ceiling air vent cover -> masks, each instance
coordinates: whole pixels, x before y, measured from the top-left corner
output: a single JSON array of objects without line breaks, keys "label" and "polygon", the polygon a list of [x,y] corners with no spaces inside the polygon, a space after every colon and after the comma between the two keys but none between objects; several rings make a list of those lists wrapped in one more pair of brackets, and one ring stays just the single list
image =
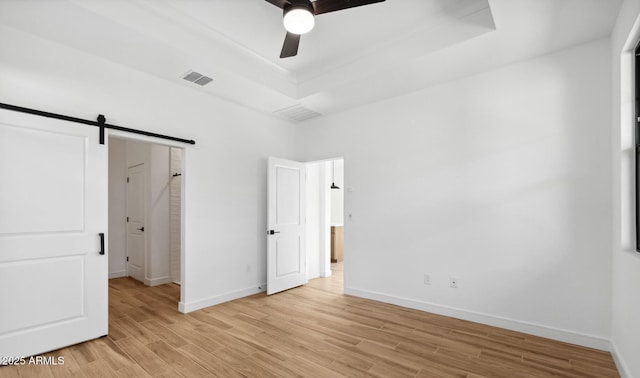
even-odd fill
[{"label": "ceiling air vent cover", "polygon": [[190,71],[182,77],[184,79],[188,81],[192,82],[201,86],[203,86],[213,81],[213,79],[209,77],[203,75],[199,73],[194,71]]},{"label": "ceiling air vent cover", "polygon": [[274,112],[275,114],[293,121],[300,122],[309,119],[321,116],[322,114],[306,108],[298,104],[292,106],[281,109]]}]

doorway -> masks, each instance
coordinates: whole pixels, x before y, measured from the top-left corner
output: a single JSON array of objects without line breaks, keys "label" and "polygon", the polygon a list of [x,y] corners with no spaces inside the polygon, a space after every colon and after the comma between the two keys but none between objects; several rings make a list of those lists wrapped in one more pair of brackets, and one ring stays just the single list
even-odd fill
[{"label": "doorway", "polygon": [[182,234],[183,230],[182,217],[184,191],[182,185],[184,165],[183,148],[154,143],[149,141],[110,136],[109,144],[109,278],[130,277],[148,286],[156,286],[170,283],[179,285],[183,282],[182,271]]},{"label": "doorway", "polygon": [[344,164],[344,158],[336,158],[307,163],[307,274],[311,286],[335,292],[343,292],[344,260],[344,230],[345,218],[344,214],[346,189],[345,185]]}]

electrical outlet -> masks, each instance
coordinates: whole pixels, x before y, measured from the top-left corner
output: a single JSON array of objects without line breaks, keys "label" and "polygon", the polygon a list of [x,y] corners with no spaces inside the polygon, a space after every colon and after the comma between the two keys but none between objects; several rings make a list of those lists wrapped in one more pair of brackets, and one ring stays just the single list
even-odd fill
[{"label": "electrical outlet", "polygon": [[424,274],[424,284],[427,285],[431,285],[431,276],[428,274]]},{"label": "electrical outlet", "polygon": [[451,277],[450,280],[450,287],[453,288],[458,288],[458,284],[459,282],[457,278],[453,277]]}]

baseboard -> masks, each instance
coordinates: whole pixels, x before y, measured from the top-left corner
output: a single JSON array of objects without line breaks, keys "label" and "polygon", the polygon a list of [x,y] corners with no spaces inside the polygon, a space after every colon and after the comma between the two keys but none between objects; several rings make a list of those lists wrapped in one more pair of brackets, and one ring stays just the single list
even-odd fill
[{"label": "baseboard", "polygon": [[108,276],[109,278],[110,279],[124,277],[128,276],[126,270],[122,270],[124,271],[109,272]]},{"label": "baseboard", "polygon": [[187,303],[180,301],[178,308],[181,313],[187,313],[233,300],[256,294],[266,290],[266,283],[257,286],[239,290],[215,296],[195,301],[187,302]]},{"label": "baseboard", "polygon": [[596,336],[579,333],[507,318],[465,310],[406,298],[398,297],[376,292],[349,287],[345,287],[345,294],[392,304],[400,306],[460,319],[484,324],[552,339],[569,343],[606,351],[611,351],[611,340]]},{"label": "baseboard", "polygon": [[171,277],[169,276],[164,276],[166,277],[162,277],[153,279],[149,279],[145,278],[144,283],[145,285],[150,286],[156,286],[164,284],[171,283],[172,281]]},{"label": "baseboard", "polygon": [[610,341],[611,349],[611,354],[614,360],[617,369],[621,377],[622,378],[630,378],[632,377],[630,373],[627,365],[619,354],[615,341],[613,339]]}]

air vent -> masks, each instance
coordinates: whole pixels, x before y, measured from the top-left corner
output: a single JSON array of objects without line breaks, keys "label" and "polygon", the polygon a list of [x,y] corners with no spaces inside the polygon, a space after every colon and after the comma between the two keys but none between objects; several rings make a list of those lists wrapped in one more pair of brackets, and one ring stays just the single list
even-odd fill
[{"label": "air vent", "polygon": [[292,106],[275,111],[274,113],[280,116],[294,121],[299,122],[309,119],[321,116],[322,114],[306,108],[298,104],[293,106]]},{"label": "air vent", "polygon": [[194,71],[190,71],[182,77],[185,80],[192,82],[201,86],[203,86],[213,81],[213,79],[207,76],[205,76],[199,73]]}]

